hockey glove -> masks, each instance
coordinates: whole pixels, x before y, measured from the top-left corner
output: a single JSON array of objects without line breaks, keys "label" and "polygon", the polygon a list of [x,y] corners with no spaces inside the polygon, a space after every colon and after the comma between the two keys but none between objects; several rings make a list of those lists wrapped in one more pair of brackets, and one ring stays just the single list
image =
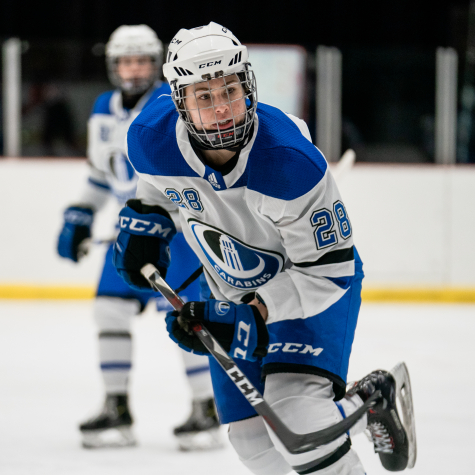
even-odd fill
[{"label": "hockey glove", "polygon": [[257,308],[246,304],[237,305],[231,302],[211,300],[205,302],[188,302],[180,312],[174,311],[168,313],[166,318],[167,328],[171,338],[184,350],[199,354],[210,354],[196,335],[191,330],[193,323],[203,323],[210,332],[233,358],[245,359],[249,361],[255,361],[257,357],[264,357],[267,353],[267,348],[269,341],[269,337],[266,325]]},{"label": "hockey glove", "polygon": [[150,286],[146,279],[141,275],[140,270],[145,264],[150,263],[156,267],[164,279],[170,263],[170,252],[169,245],[176,233],[176,228],[168,212],[159,206],[150,206],[142,204],[140,200],[128,200],[126,205],[119,214],[120,231],[113,251],[113,262],[119,274],[131,287],[140,290],[150,290]]},{"label": "hockey glove", "polygon": [[65,210],[64,215],[64,222],[63,227],[59,236],[57,247],[57,251],[60,256],[71,260],[77,263],[81,256],[79,252],[79,247],[82,241],[90,237],[94,211],[90,207],[72,206]]}]

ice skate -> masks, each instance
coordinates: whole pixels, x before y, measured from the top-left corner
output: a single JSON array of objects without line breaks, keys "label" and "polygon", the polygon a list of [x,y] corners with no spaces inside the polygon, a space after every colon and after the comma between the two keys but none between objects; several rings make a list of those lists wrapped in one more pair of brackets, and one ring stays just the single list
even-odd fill
[{"label": "ice skate", "polygon": [[223,446],[222,437],[220,431],[220,427],[213,399],[212,398],[202,401],[193,401],[191,414],[184,424],[179,426],[174,429],[174,435],[177,437],[180,450],[186,451],[195,450],[205,450],[219,448]]},{"label": "ice skate", "polygon": [[379,370],[373,372],[358,382],[348,391],[347,395],[358,394],[364,402],[377,390],[381,390],[383,398],[368,413],[368,424],[367,428],[375,450],[379,455],[383,467],[389,471],[401,471],[415,466],[417,452],[412,395],[409,374],[405,363],[399,362],[390,372]]},{"label": "ice skate", "polygon": [[99,415],[81,424],[79,428],[83,437],[82,445],[86,448],[117,447],[123,447],[136,445],[136,441],[132,432],[131,428],[133,421],[128,408],[128,401],[126,395],[107,395],[103,408]]}]

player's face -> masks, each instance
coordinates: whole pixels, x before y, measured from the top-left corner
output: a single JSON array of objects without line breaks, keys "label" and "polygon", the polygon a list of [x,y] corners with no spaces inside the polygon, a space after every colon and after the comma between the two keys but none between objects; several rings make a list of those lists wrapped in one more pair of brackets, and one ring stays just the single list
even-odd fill
[{"label": "player's face", "polygon": [[117,73],[121,80],[126,82],[129,81],[133,82],[139,80],[149,79],[154,71],[154,64],[149,56],[124,56],[118,58],[117,67]]},{"label": "player's face", "polygon": [[237,75],[231,75],[223,78],[219,78],[190,85],[185,88],[185,106],[190,115],[194,125],[199,130],[227,130],[244,122],[246,113],[246,107],[244,90]]}]

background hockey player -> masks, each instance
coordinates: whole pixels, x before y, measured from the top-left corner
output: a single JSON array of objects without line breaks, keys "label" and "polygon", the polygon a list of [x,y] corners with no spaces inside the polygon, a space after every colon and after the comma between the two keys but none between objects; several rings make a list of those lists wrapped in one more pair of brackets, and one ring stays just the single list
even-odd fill
[{"label": "background hockey player", "polygon": [[[149,261],[161,271],[168,267],[171,259],[163,251],[173,238],[174,224],[169,214],[178,206],[183,234],[204,265],[207,281],[216,300],[187,303],[180,313],[172,312],[167,316],[167,328],[174,342],[197,353],[207,351],[190,330],[190,322],[204,322],[289,428],[296,433],[309,433],[332,425],[351,413],[379,388],[385,398],[350,431],[353,436],[368,426],[384,466],[393,471],[412,466],[416,457],[395,406],[396,382],[388,372],[376,371],[354,385],[345,398],[347,370],[361,300],[362,264],[353,242],[353,228],[324,156],[312,144],[305,122],[266,104],[258,103],[256,82],[248,60],[247,50],[229,30],[215,23],[190,30],[180,30],[170,44],[163,71],[172,88],[172,97],[163,96],[140,114],[128,130],[128,155],[139,176],[137,195],[120,213],[121,228],[114,251],[114,263],[126,282],[139,288],[148,286],[139,269]],[[220,422],[230,424],[229,437],[242,462],[256,475],[277,475],[291,472],[364,475],[362,466],[346,434],[329,444],[299,455],[289,454],[216,362],[210,361]],[[139,230],[133,223],[139,220],[144,224]]]},{"label": "background hockey player", "polygon": [[[100,95],[96,100],[88,126],[88,155],[90,167],[89,179],[77,204],[67,208],[64,214],[64,226],[59,237],[58,248],[59,254],[76,262],[80,259],[85,239],[90,238],[94,214],[102,209],[111,195],[122,203],[135,195],[137,177],[126,156],[125,143],[127,129],[139,112],[163,94],[170,94],[169,84],[160,81],[163,51],[162,44],[152,29],[145,25],[129,26],[124,25],[115,30],[106,46],[106,59],[110,80],[117,89]],[[117,445],[131,445],[136,442],[131,430],[132,418],[129,411],[127,389],[132,360],[131,319],[142,311],[150,298],[157,297],[150,291],[131,289],[118,275],[112,264],[112,243],[107,252],[94,306],[94,317],[99,329],[99,349],[101,369],[107,395],[102,413],[80,426],[85,446]],[[189,420],[174,430],[183,449],[213,447],[220,443],[217,431],[218,424],[212,397],[212,389],[207,358],[182,352],[193,397],[193,409]],[[168,271],[167,280],[175,289],[201,265],[182,235],[178,232],[171,247],[174,263]],[[198,279],[187,288],[183,296],[191,301],[201,299]]]}]

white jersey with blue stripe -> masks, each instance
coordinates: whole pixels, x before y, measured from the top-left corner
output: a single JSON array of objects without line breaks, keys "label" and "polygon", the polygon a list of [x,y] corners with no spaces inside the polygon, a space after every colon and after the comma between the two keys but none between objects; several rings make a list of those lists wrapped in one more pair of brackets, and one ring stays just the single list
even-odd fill
[{"label": "white jersey with blue stripe", "polygon": [[258,104],[252,138],[242,150],[234,170],[224,176],[203,163],[193,150],[184,124],[179,118],[170,96],[162,96],[150,106],[132,123],[127,136],[128,156],[139,177],[137,197],[147,204],[158,204],[170,211],[179,208],[182,229],[188,242],[203,263],[210,286],[216,298],[239,303],[244,295],[256,291],[265,302],[269,310],[268,324],[291,319],[305,319],[322,312],[340,299],[348,289],[348,280],[355,274],[355,267],[352,228],[345,208],[324,156],[311,142],[306,123],[266,104]]},{"label": "white jersey with blue stripe", "polygon": [[170,93],[170,86],[166,83],[158,82],[155,87],[143,96],[138,102],[133,109],[125,109],[122,104],[122,96],[120,90],[110,91],[103,93],[96,99],[88,124],[88,148],[87,153],[90,166],[88,185],[84,190],[80,200],[81,204],[89,204],[95,209],[101,208],[112,193],[121,204],[136,195],[137,177],[127,158],[125,141],[128,128],[141,111],[161,95]]}]

